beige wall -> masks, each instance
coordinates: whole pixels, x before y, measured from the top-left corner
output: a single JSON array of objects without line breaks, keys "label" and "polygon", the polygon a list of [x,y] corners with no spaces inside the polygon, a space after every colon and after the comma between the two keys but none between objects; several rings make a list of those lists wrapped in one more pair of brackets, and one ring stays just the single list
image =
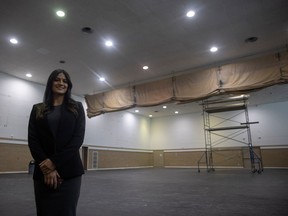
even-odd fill
[{"label": "beige wall", "polygon": [[262,158],[264,167],[288,167],[288,148],[281,148],[273,149],[269,148],[271,149],[261,149]]},{"label": "beige wall", "polygon": [[165,160],[164,155],[164,151],[162,150],[155,150],[153,153],[154,162],[153,165],[154,167],[158,167],[159,168],[164,167],[165,162],[163,161]]},{"label": "beige wall", "polygon": [[197,166],[198,161],[201,157],[204,152],[200,151],[178,151],[172,152],[168,151],[170,152],[165,152],[164,157],[165,155],[165,166]]},{"label": "beige wall", "polygon": [[[118,151],[120,150],[112,150],[108,149],[106,150],[94,148],[88,151],[89,156],[86,158],[88,158],[87,169],[95,169],[116,168],[146,167],[153,166],[153,157],[152,152],[142,152],[141,150],[137,151],[132,151],[128,150],[130,149]],[[94,152],[97,152],[97,167],[93,167],[93,160],[95,160],[93,157]]]},{"label": "beige wall", "polygon": [[[159,150],[151,151],[124,149],[114,149],[92,148],[86,147],[82,149],[83,163],[86,169],[103,169],[126,168],[153,167],[197,167],[198,161],[205,151],[193,150],[193,149],[184,151],[182,150]],[[29,163],[32,159],[28,146],[24,144],[2,144],[0,146],[0,172],[28,172]],[[213,152],[213,157],[214,167],[230,167],[249,168],[250,166],[249,152],[247,148],[234,148],[224,149],[219,148]],[[272,167],[273,168],[288,168],[288,146],[282,146],[284,147],[255,148],[256,155],[262,156],[263,164],[264,168]],[[93,153],[95,156],[95,151],[97,156],[96,167],[93,167]]]},{"label": "beige wall", "polygon": [[[250,168],[251,166],[249,150],[248,148],[218,148],[212,151],[213,161],[213,165],[216,169],[218,167],[231,168]],[[206,166],[205,159],[205,150],[199,151],[193,150],[187,151],[175,150],[174,152],[170,150],[170,151],[165,152],[164,157],[165,155],[165,167],[181,167],[185,166],[190,167],[198,167],[198,162],[200,159],[200,167]],[[261,153],[260,148],[256,147],[258,148],[254,148],[254,152],[261,157]],[[279,163],[279,167],[287,167],[284,161]],[[288,155],[286,153],[286,158]]]},{"label": "beige wall", "polygon": [[[166,152],[165,155],[165,166],[187,166],[196,167],[198,166],[198,162],[201,158],[201,160],[200,166],[206,166],[205,162],[205,158],[204,151],[186,151],[182,152],[177,151],[179,152]],[[223,149],[221,150],[217,150],[212,152],[213,158],[213,162],[214,166],[229,167],[243,167],[242,149],[234,149],[226,150],[228,149]]]},{"label": "beige wall", "polygon": [[0,144],[0,172],[13,172],[24,171],[28,171],[29,162],[33,159],[31,155],[29,150],[28,145],[22,144]]}]

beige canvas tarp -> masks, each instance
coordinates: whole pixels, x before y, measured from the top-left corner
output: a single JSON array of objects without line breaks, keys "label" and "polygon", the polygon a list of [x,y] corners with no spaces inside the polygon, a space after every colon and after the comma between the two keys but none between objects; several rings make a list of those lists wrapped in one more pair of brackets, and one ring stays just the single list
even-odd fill
[{"label": "beige canvas tarp", "polygon": [[276,55],[272,55],[266,56],[252,60],[233,64],[225,65],[221,67],[220,78],[222,86],[220,87],[226,92],[230,92],[246,90],[251,90],[265,87],[280,83],[283,78],[283,73],[281,73],[281,68],[287,65],[287,54],[285,53],[280,56]]},{"label": "beige canvas tarp", "polygon": [[288,53],[284,52],[260,57],[248,60],[200,71],[192,71],[185,74],[147,83],[136,85],[129,87],[92,95],[86,95],[85,99],[88,107],[87,112],[88,117],[96,116],[104,113],[126,109],[136,106],[153,106],[173,101],[177,101],[180,103],[200,100],[209,97],[219,94],[248,91],[262,88],[281,83],[288,83]]},{"label": "beige canvas tarp", "polygon": [[138,85],[135,86],[135,105],[138,106],[152,106],[160,104],[171,101],[173,97],[173,87],[172,78],[168,78],[170,79],[167,79],[156,81],[150,83],[146,83]]},{"label": "beige canvas tarp", "polygon": [[134,104],[134,99],[133,92],[132,88],[121,88],[123,89],[118,89],[111,91],[93,95],[86,95],[85,98],[88,107],[87,112],[88,117],[91,117],[99,115],[104,113],[107,112],[117,111],[130,108],[135,105]]},{"label": "beige canvas tarp", "polygon": [[219,88],[218,83],[218,79],[217,74],[215,70],[209,69],[210,70],[201,71],[183,75],[174,77],[174,84],[175,100],[180,101],[191,101],[206,97],[211,94],[211,96],[216,93],[217,89]]}]

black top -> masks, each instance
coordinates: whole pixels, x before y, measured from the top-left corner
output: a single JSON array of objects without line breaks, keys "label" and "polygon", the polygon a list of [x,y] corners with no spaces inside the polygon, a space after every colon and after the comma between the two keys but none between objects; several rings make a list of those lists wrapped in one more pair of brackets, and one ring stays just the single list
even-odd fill
[{"label": "black top", "polygon": [[54,106],[52,112],[50,112],[47,116],[48,121],[50,129],[52,132],[55,138],[57,133],[58,128],[61,115],[61,113],[62,105],[58,105],[60,106]]}]

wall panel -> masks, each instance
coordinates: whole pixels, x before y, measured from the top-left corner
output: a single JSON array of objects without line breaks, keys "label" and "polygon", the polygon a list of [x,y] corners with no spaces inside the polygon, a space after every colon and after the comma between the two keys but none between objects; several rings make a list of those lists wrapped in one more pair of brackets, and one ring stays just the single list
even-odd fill
[{"label": "wall panel", "polygon": [[180,151],[172,152],[168,151],[170,152],[165,152],[164,156],[165,164],[166,167],[172,166],[195,166],[196,168],[198,160],[200,159],[204,152],[202,151]]},{"label": "wall panel", "polygon": [[32,160],[32,157],[29,150],[28,145],[20,144],[4,144],[0,143],[0,172],[20,172],[24,171],[24,172],[28,171],[29,162]]},{"label": "wall panel", "polygon": [[[158,167],[179,167],[196,168],[198,164],[198,160],[203,156],[204,150],[195,149],[183,150],[159,150],[155,151],[145,150],[139,150],[99,148],[100,149],[86,147],[82,149],[82,157],[85,161],[84,162],[85,167],[89,170],[94,169],[112,169]],[[28,172],[29,161],[33,160],[27,144],[22,144],[0,143],[0,173],[11,172]],[[249,149],[236,147],[234,148],[218,148],[213,151],[214,168],[250,168]],[[288,146],[276,147],[265,147],[260,148],[260,147],[255,148],[256,155],[262,156],[263,164],[264,168],[288,168]],[[205,163],[201,163],[200,166],[206,166]],[[201,160],[205,162],[205,155]],[[161,162],[158,162],[161,154]]]},{"label": "wall panel", "polygon": [[[113,150],[106,150],[94,148],[93,149],[89,149],[88,154],[89,154],[88,169],[105,169],[124,168],[149,167],[153,166],[153,156],[152,151],[150,152],[141,152],[141,150],[137,151]],[[96,150],[98,153],[97,167],[93,166],[93,154]]]},{"label": "wall panel", "polygon": [[281,168],[288,168],[288,148],[275,148],[277,149],[269,148],[263,148],[265,149],[261,149],[262,158],[264,167]]}]

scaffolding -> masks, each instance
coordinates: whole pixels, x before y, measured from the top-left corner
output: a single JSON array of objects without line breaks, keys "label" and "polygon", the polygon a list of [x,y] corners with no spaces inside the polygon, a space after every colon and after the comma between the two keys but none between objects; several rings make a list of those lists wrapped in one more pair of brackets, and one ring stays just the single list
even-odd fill
[{"label": "scaffolding", "polygon": [[[205,151],[201,157],[198,161],[198,172],[200,172],[200,164],[205,164],[206,166],[207,172],[215,171],[213,161],[213,152],[215,147],[220,145],[225,142],[230,141],[235,143],[239,143],[243,146],[248,147],[250,164],[251,164],[251,172],[254,173],[256,172],[261,173],[263,170],[262,159],[255,152],[252,143],[252,139],[251,134],[250,125],[260,123],[258,122],[250,122],[249,119],[247,104],[248,100],[248,95],[239,95],[241,96],[226,97],[222,97],[217,99],[209,100],[203,100],[202,104],[203,108],[203,120],[204,124],[205,144]],[[247,138],[243,138],[244,135]]]}]

